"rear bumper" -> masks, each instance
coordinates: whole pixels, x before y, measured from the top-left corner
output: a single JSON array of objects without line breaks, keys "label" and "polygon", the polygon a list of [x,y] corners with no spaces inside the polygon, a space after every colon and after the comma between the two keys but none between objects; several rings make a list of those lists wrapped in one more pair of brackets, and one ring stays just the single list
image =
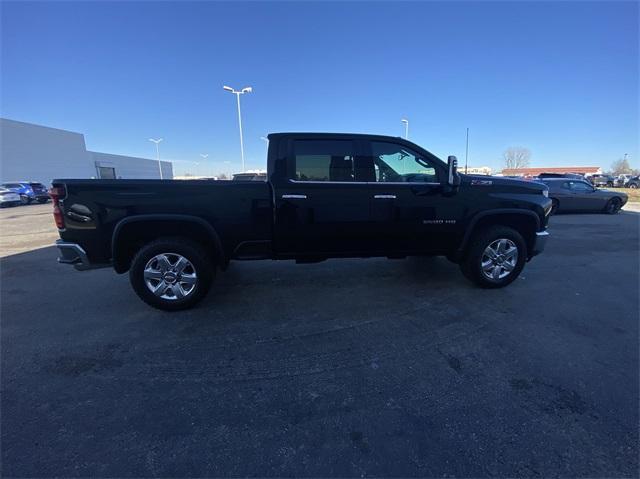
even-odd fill
[{"label": "rear bumper", "polygon": [[536,234],[532,250],[531,256],[537,255],[544,251],[545,247],[550,235],[547,231],[543,231],[539,232],[536,232]]},{"label": "rear bumper", "polygon": [[59,251],[58,262],[62,264],[70,264],[80,271],[105,267],[110,266],[107,264],[99,264],[91,263],[84,249],[78,244],[66,242],[62,240],[57,240],[56,245]]}]

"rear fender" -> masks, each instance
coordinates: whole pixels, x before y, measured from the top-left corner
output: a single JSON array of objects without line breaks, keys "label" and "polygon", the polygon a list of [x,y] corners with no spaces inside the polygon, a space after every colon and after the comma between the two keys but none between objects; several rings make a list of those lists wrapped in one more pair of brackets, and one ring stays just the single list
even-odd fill
[{"label": "rear fender", "polygon": [[[212,253],[213,258],[220,267],[225,269],[228,263],[220,238],[214,227],[207,221],[199,217],[189,215],[171,214],[150,214],[126,217],[117,223],[112,234],[111,247],[114,269],[119,273],[123,273],[128,270],[133,256],[138,248],[133,246],[132,238],[128,238],[127,232],[132,227],[137,227],[146,223],[149,227],[144,229],[142,244],[151,240],[164,236],[184,236],[184,231],[194,230],[198,233],[196,238],[190,238],[204,243]],[[136,246],[140,244],[140,240],[135,242]],[[166,230],[163,225],[167,226]]]}]

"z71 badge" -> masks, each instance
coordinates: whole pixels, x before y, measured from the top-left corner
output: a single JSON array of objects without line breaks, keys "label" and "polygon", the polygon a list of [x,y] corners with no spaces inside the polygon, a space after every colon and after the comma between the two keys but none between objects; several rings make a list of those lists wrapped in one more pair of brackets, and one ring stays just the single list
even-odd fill
[{"label": "z71 badge", "polygon": [[473,179],[475,180],[471,180],[471,185],[488,186],[492,185],[492,180],[483,180]]}]

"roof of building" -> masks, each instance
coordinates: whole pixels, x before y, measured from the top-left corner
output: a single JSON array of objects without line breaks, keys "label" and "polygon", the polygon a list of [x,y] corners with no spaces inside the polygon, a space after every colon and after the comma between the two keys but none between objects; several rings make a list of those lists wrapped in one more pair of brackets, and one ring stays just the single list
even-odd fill
[{"label": "roof of building", "polygon": [[569,166],[565,167],[546,167],[524,168],[510,168],[501,170],[503,175],[517,175],[536,176],[542,173],[574,173],[591,174],[600,172],[601,168],[598,166]]}]

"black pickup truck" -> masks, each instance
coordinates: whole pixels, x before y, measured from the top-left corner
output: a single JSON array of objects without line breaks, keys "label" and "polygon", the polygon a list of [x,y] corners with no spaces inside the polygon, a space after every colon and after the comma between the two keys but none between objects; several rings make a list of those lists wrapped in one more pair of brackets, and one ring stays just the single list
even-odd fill
[{"label": "black pickup truck", "polygon": [[401,138],[363,134],[283,133],[269,135],[267,181],[93,180],[54,180],[50,193],[54,201],[54,215],[61,239],[57,243],[61,263],[73,264],[79,270],[112,265],[117,273],[129,272],[132,287],[144,302],[163,310],[188,309],[206,295],[217,270],[225,270],[230,260],[293,259],[301,263],[340,257],[376,257],[402,258],[414,255],[442,255],[459,264],[464,275],[481,287],[494,288],[507,285],[519,275],[524,263],[543,250],[548,235],[546,228],[552,204],[545,184],[485,176],[459,175],[453,155],[445,163],[424,149]]}]

